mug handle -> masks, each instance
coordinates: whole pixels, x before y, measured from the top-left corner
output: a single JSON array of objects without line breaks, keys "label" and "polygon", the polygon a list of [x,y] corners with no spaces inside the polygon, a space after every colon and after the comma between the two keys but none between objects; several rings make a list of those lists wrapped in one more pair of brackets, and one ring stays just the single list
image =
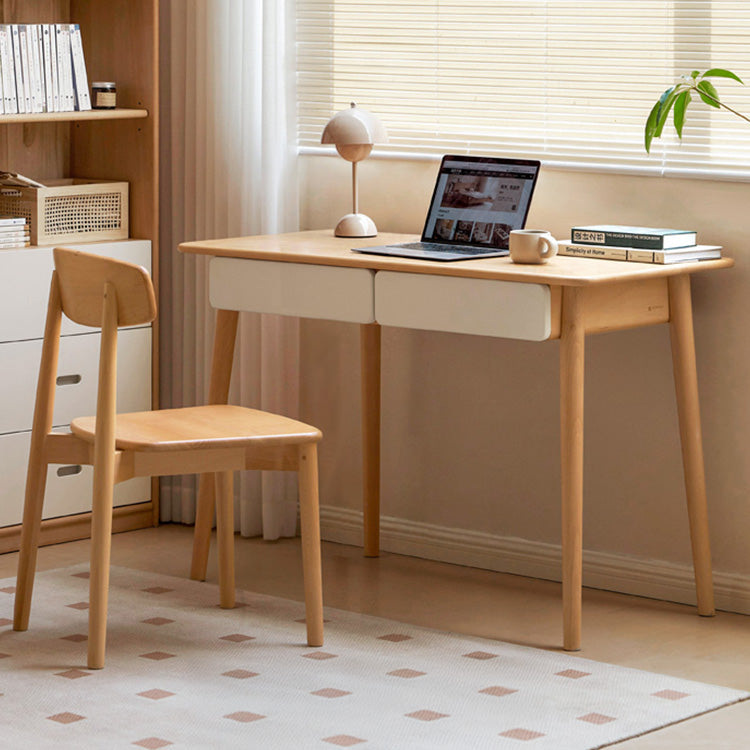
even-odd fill
[{"label": "mug handle", "polygon": [[558,245],[556,239],[550,236],[546,235],[541,235],[539,238],[542,243],[546,245],[546,250],[539,255],[544,259],[548,259],[555,256],[558,251]]}]

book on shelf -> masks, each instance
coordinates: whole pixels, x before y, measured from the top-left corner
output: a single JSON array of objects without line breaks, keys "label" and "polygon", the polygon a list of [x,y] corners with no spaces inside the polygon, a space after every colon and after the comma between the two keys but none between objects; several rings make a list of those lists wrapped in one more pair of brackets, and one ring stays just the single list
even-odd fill
[{"label": "book on shelf", "polygon": [[648,250],[615,246],[582,244],[569,241],[558,241],[558,254],[564,255],[611,260],[664,264],[715,259],[721,258],[722,247],[715,245],[694,245],[686,247],[661,250]]},{"label": "book on shelf", "polygon": [[4,112],[6,114],[14,114],[18,112],[18,106],[16,94],[16,85],[14,71],[11,32],[8,24],[0,24],[0,77],[2,77]]},{"label": "book on shelf", "polygon": [[682,247],[695,246],[697,239],[696,231],[645,227],[640,227],[620,225],[592,225],[575,227],[571,231],[571,241],[580,244],[635,248],[653,250],[664,250]]},{"label": "book on shelf", "polygon": [[70,24],[70,37],[73,71],[76,108],[79,111],[91,110],[91,102],[89,92],[89,87],[84,56],[80,28],[78,24]]},{"label": "book on shelf", "polygon": [[0,228],[15,227],[17,228],[25,226],[27,223],[27,219],[24,217],[4,216],[0,216]]},{"label": "book on shelf", "polygon": [[91,109],[89,86],[79,24],[62,23],[58,24],[0,24],[0,114],[85,111]]}]

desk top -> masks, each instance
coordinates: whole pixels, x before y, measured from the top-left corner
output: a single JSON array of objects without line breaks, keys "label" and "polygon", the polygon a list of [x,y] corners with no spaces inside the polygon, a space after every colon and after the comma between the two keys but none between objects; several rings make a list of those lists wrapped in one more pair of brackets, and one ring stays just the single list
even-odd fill
[{"label": "desk top", "polygon": [[351,248],[416,241],[420,238],[416,235],[383,233],[373,238],[356,239],[335,237],[330,229],[283,234],[242,237],[182,243],[179,248],[181,252],[215,256],[361,268],[449,276],[503,280],[559,286],[580,286],[638,280],[731,267],[735,262],[728,258],[707,261],[680,263],[669,265],[557,256],[544,265],[517,265],[507,257],[449,262],[439,262],[354,253]]}]

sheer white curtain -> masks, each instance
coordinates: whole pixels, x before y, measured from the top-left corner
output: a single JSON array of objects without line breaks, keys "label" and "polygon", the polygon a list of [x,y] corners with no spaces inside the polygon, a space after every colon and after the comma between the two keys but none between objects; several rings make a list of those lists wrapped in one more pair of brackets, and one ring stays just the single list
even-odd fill
[{"label": "sheer white curtain", "polygon": [[[293,23],[287,0],[173,0],[162,4],[162,176],[161,207],[162,227],[160,283],[161,309],[161,405],[165,407],[205,403],[208,388],[214,316],[207,303],[207,264],[204,259],[179,254],[177,244],[188,240],[290,231],[298,227],[294,144]],[[298,401],[298,325],[297,320],[241,314],[229,401],[296,416]],[[272,538],[296,533],[296,484],[293,473],[244,473],[235,486],[237,526],[243,535]],[[194,522],[196,478],[172,478],[162,482],[161,521]]]}]

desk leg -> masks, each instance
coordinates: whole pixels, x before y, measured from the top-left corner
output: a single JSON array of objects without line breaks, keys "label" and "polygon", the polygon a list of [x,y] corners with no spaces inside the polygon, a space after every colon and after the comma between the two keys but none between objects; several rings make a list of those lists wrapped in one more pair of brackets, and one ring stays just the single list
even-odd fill
[{"label": "desk leg", "polygon": [[[226,404],[228,398],[239,312],[221,309],[217,311],[208,404]],[[215,489],[214,474],[207,473],[200,476],[197,500],[192,559],[190,577],[195,580],[205,580],[215,506]]]},{"label": "desk leg", "polygon": [[696,586],[698,614],[705,616],[715,615],[703,452],[702,443],[690,285],[690,277],[687,273],[669,278],[670,320],[670,332],[686,492]]},{"label": "desk leg", "polygon": [[364,555],[370,557],[379,557],[380,487],[380,420],[381,398],[381,326],[376,323],[360,325],[361,351],[361,406],[363,469],[363,519]]},{"label": "desk leg", "polygon": [[565,287],[563,291],[560,360],[562,520],[562,582],[563,604],[563,648],[569,651],[579,650],[581,639],[583,463],[584,362],[585,338],[582,291],[575,287]]}]

